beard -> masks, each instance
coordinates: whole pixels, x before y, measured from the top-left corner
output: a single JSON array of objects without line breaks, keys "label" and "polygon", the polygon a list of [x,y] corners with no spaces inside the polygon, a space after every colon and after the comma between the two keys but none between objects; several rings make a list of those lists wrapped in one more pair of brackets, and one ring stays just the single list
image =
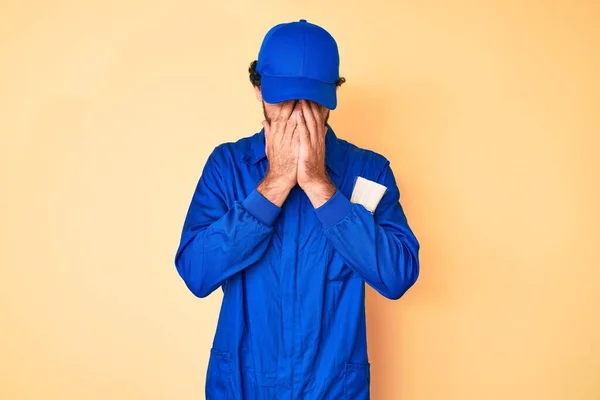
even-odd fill
[{"label": "beard", "polygon": [[[270,126],[271,122],[271,118],[267,115],[267,113],[264,100],[262,102],[263,112],[265,119],[269,124]],[[324,124],[327,126],[330,113],[330,110],[328,110],[324,120]],[[294,105],[295,107],[295,104]]]}]

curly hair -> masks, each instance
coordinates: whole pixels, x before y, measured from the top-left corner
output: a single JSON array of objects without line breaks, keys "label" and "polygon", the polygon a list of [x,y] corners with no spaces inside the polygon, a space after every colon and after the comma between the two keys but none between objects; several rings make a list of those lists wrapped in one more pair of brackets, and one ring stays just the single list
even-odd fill
[{"label": "curly hair", "polygon": [[[261,76],[257,71],[256,69],[257,65],[257,60],[255,60],[251,62],[249,69],[249,78],[252,85],[256,87],[260,87],[261,83]],[[337,80],[336,85],[337,87],[341,86],[347,80],[343,77],[341,77]]]}]

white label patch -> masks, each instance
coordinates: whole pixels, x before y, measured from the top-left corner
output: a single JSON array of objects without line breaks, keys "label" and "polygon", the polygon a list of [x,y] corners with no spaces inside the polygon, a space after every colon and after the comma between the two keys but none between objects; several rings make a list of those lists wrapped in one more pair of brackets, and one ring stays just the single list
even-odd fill
[{"label": "white label patch", "polygon": [[351,198],[351,202],[362,205],[373,214],[388,187],[359,176],[356,181],[354,187]]}]

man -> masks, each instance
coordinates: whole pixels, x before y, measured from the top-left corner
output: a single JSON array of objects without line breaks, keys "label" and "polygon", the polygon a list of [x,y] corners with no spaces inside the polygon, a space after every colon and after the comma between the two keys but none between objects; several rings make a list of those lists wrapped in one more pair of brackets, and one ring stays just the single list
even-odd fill
[{"label": "man", "polygon": [[330,34],[317,25],[301,21],[276,25],[266,34],[257,61],[251,64],[250,75],[258,100],[262,102],[266,119],[259,134],[216,147],[206,163],[189,208],[175,262],[180,275],[194,294],[203,298],[221,286],[224,297],[208,366],[206,388],[206,399],[369,399],[370,372],[367,352],[364,302],[365,282],[389,299],[399,299],[416,280],[419,270],[418,254],[419,244],[408,225],[399,201],[399,193],[389,162],[382,156],[337,138],[327,121],[329,111],[336,108],[336,88],[345,80],[339,77],[339,58],[337,44]]}]

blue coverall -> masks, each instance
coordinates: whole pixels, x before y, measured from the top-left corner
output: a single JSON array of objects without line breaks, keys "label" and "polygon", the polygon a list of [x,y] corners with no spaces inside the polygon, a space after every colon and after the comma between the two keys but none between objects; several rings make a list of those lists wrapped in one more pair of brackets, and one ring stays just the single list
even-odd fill
[{"label": "blue coverall", "polygon": [[[359,148],[337,137],[329,125],[326,136],[326,165],[328,174],[338,191],[323,205],[315,210],[300,186],[294,188],[281,208],[271,203],[255,189],[267,171],[264,130],[234,143],[225,143],[215,148],[206,162],[188,211],[175,261],[179,273],[192,293],[203,298],[221,286],[224,294],[217,327],[210,355],[205,391],[207,400],[340,399],[369,399],[370,369],[367,352],[365,317],[365,282],[387,298],[398,299],[413,285],[419,274],[419,243],[412,232],[399,202],[399,191],[388,160],[374,152]],[[388,188],[374,213],[349,200],[357,176],[383,184]]]}]

